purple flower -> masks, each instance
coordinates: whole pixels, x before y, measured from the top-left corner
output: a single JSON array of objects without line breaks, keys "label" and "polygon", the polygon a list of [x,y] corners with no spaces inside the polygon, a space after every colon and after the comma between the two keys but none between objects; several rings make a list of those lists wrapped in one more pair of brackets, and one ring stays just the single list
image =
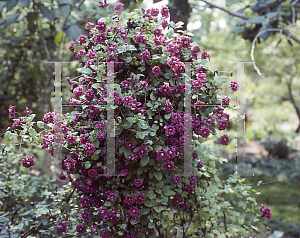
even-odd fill
[{"label": "purple flower", "polygon": [[94,23],[89,22],[87,23],[86,23],[85,28],[87,31],[90,27],[90,26],[94,25]]},{"label": "purple flower", "polygon": [[173,205],[178,206],[180,203],[182,199],[182,197],[180,196],[175,195],[173,201]]},{"label": "purple flower", "polygon": [[219,139],[221,144],[223,145],[227,145],[228,144],[230,140],[227,134],[224,135],[219,138],[217,139]]},{"label": "purple flower", "polygon": [[144,194],[135,194],[135,199],[137,203],[143,203],[145,199],[145,198]]},{"label": "purple flower", "polygon": [[155,76],[157,76],[161,73],[161,69],[157,66],[156,66],[152,68],[152,70]]},{"label": "purple flower", "polygon": [[153,16],[157,16],[159,13],[159,9],[155,8],[152,8],[151,11],[151,15]]},{"label": "purple flower", "polygon": [[81,59],[85,53],[85,51],[83,50],[79,50],[76,56],[77,59]]},{"label": "purple flower", "polygon": [[130,103],[131,103],[133,99],[132,98],[131,96],[125,96],[122,100],[122,101],[125,107],[126,105],[126,108],[129,104]]},{"label": "purple flower", "polygon": [[121,10],[123,8],[124,4],[122,3],[118,3],[114,6],[114,10],[117,11]]},{"label": "purple flower", "polygon": [[34,164],[33,155],[32,157],[28,157],[26,158],[22,157],[22,164],[25,168],[29,168],[33,166]]},{"label": "purple flower", "polygon": [[139,54],[142,56],[142,61],[143,63],[148,61],[149,60],[151,56],[149,51],[146,49],[142,52],[144,53]]},{"label": "purple flower", "polygon": [[141,43],[146,44],[147,44],[148,39],[147,38],[147,37],[138,32],[137,32],[134,37],[134,39],[135,39],[137,44]]},{"label": "purple flower", "polygon": [[195,152],[192,153],[193,159],[194,162],[197,158],[198,160],[198,154]]},{"label": "purple flower", "polygon": [[136,187],[140,187],[143,183],[142,183],[141,179],[135,179],[134,184]]},{"label": "purple flower", "polygon": [[91,226],[91,232],[97,232],[98,229],[97,226]]},{"label": "purple flower", "polygon": [[92,156],[96,150],[96,148],[93,144],[89,143],[87,143],[84,148],[85,151],[88,156]]},{"label": "purple flower", "polygon": [[229,87],[230,89],[231,87],[231,93],[232,93],[238,90],[239,86],[237,82],[235,81],[231,81],[231,83]]},{"label": "purple flower", "polygon": [[137,155],[133,153],[132,154],[128,156],[129,160],[133,161],[131,162],[136,162],[138,159],[138,155]]},{"label": "purple flower", "polygon": [[112,192],[110,192],[110,193],[107,197],[107,199],[113,202],[114,202],[117,197],[117,195]]},{"label": "purple flower", "polygon": [[168,150],[167,152],[164,148],[164,150],[157,150],[156,153],[156,157],[158,161],[161,160],[165,160],[169,159]]},{"label": "purple flower", "polygon": [[84,35],[80,35],[76,41],[77,42],[81,43],[79,44],[81,45],[85,43],[86,43],[86,41],[87,37]]},{"label": "purple flower", "polygon": [[82,224],[77,224],[76,229],[78,233],[84,233],[86,230],[84,225]]},{"label": "purple flower", "polygon": [[162,7],[160,12],[163,17],[165,18],[169,17],[169,8],[165,6]]},{"label": "purple flower", "polygon": [[100,2],[99,3],[99,8],[104,8],[108,6],[109,4],[106,3],[106,0],[104,0],[104,3]]},{"label": "purple flower", "polygon": [[105,34],[97,34],[95,37],[95,42],[99,44],[104,44],[107,38]]},{"label": "purple flower", "polygon": [[227,120],[220,120],[219,118],[218,123],[218,129],[220,130],[224,130],[228,127],[228,123]]},{"label": "purple flower", "polygon": [[163,163],[163,167],[167,170],[172,170],[170,169],[174,168],[174,163],[171,161],[166,162],[164,165]]},{"label": "purple flower", "polygon": [[185,48],[189,49],[191,44],[190,37],[183,35],[182,35],[178,43],[178,44],[184,48]]},{"label": "purple flower", "polygon": [[54,123],[54,112],[49,112],[45,114],[43,120],[45,123]]},{"label": "purple flower", "polygon": [[133,142],[125,142],[125,144],[128,150],[134,149],[136,147]]},{"label": "purple flower", "polygon": [[197,135],[201,135],[203,138],[207,138],[210,134],[211,133],[210,129],[205,127],[200,127],[202,128],[197,128],[195,131],[195,132]]},{"label": "purple flower", "polygon": [[161,34],[162,30],[163,29],[157,28],[156,28],[153,30],[153,34],[158,37],[161,36],[162,36],[162,32]]},{"label": "purple flower", "polygon": [[125,198],[125,204],[129,205],[129,206],[133,204],[134,202],[134,197],[133,196],[128,194]]},{"label": "purple flower", "polygon": [[200,160],[198,164],[197,165],[198,170],[199,169],[203,167],[203,162],[201,161]]},{"label": "purple flower", "polygon": [[93,90],[94,89],[90,89],[86,91],[85,96],[86,100],[91,101],[93,100],[95,96]]},{"label": "purple flower", "polygon": [[181,179],[180,175],[176,174],[175,173],[173,180],[174,183],[178,183],[182,180]]},{"label": "purple flower", "polygon": [[148,89],[148,83],[146,81],[142,80],[139,82],[139,84],[143,89],[144,90]]},{"label": "purple flower", "polygon": [[172,90],[170,88],[168,83],[164,82],[164,85],[160,88],[160,92],[165,96],[170,96],[171,98],[172,94]]},{"label": "purple flower", "polygon": [[89,170],[88,171],[88,176],[91,178],[93,178],[97,176],[98,174],[97,170],[95,169],[91,169]]},{"label": "purple flower", "polygon": [[192,82],[192,87],[195,89],[201,90],[202,85],[203,86],[201,81],[199,80],[195,80],[193,81]]},{"label": "purple flower", "polygon": [[136,149],[136,151],[140,159],[141,157],[141,160],[144,155],[148,155],[148,153],[144,146],[141,147]]},{"label": "purple flower", "polygon": [[163,28],[164,29],[168,27],[169,25],[169,24],[165,19],[161,24],[161,25]]},{"label": "purple flower", "polygon": [[138,216],[140,212],[139,213],[138,207],[134,206],[130,208],[129,212],[130,216],[134,217]]},{"label": "purple flower", "polygon": [[66,227],[68,223],[66,222],[62,222],[61,219],[58,223],[56,229],[57,227],[57,231],[62,232],[66,232]]},{"label": "purple flower", "polygon": [[72,134],[68,135],[67,136],[67,143],[69,144],[76,143],[76,140],[74,135]]},{"label": "purple flower", "polygon": [[88,211],[84,211],[86,212],[81,213],[81,216],[85,223],[87,222],[87,219],[88,221],[91,217],[90,213]]},{"label": "purple flower", "polygon": [[104,33],[106,31],[106,27],[107,28],[105,23],[103,22],[98,22],[96,28],[96,29],[100,31],[100,33]]},{"label": "purple flower", "polygon": [[8,108],[9,112],[9,115],[11,118],[15,118],[15,106],[10,105],[9,110]]},{"label": "purple flower", "polygon": [[222,105],[229,105],[230,99],[228,97],[224,97],[223,99],[222,97]]},{"label": "purple flower", "polygon": [[171,125],[166,126],[164,127],[165,131],[165,135],[167,136],[174,135],[176,132],[175,127]]},{"label": "purple flower", "polygon": [[33,112],[29,110],[27,106],[26,109],[23,113],[26,113],[28,117],[29,116],[31,116],[29,115]]},{"label": "purple flower", "polygon": [[74,51],[75,46],[75,42],[71,42],[70,44],[69,42],[69,49],[70,51]]},{"label": "purple flower", "polygon": [[79,200],[81,205],[83,206],[81,207],[88,207],[90,203],[90,201],[88,197],[86,196],[84,197]]},{"label": "purple flower", "polygon": [[209,62],[210,61],[211,55],[207,53],[208,52],[204,50],[201,54],[201,59],[205,59],[209,58]]},{"label": "purple flower", "polygon": [[104,230],[101,235],[102,238],[109,238],[111,234],[112,233],[108,230]]}]

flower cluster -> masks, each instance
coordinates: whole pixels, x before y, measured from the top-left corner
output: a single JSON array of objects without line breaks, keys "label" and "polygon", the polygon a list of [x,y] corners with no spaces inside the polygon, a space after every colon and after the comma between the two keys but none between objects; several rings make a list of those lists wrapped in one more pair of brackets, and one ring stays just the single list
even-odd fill
[{"label": "flower cluster", "polygon": [[272,212],[271,212],[269,207],[266,207],[265,209],[265,205],[261,204],[263,205],[259,208],[261,212],[262,212],[261,217],[266,217],[267,221],[268,220],[271,218],[272,214]]},{"label": "flower cluster", "polygon": [[32,157],[28,157],[26,158],[22,157],[22,164],[25,168],[29,168],[33,166],[34,164],[33,155]]}]

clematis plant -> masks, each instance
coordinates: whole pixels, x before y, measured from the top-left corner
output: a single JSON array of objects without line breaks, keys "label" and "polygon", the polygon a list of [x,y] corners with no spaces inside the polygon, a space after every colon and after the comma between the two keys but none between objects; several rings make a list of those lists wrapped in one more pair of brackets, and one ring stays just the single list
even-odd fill
[{"label": "clematis plant", "polygon": [[[107,18],[101,18],[96,25],[87,22],[86,28],[89,32],[89,36],[80,36],[76,42],[71,42],[69,48],[72,53],[76,51],[77,58],[84,60],[84,66],[78,70],[80,75],[78,82],[67,78],[75,98],[69,98],[69,105],[75,108],[73,112],[64,114],[61,123],[60,130],[62,157],[60,156],[62,172],[60,177],[69,180],[73,189],[74,202],[78,204],[77,215],[74,221],[74,213],[67,210],[64,218],[73,218],[66,223],[57,217],[56,232],[63,233],[74,227],[78,234],[97,234],[103,237],[171,237],[175,235],[182,237],[213,237],[221,234],[228,237],[235,235],[246,234],[253,229],[252,223],[245,225],[238,222],[238,215],[228,201],[224,200],[221,194],[231,192],[246,198],[250,193],[250,188],[243,186],[242,181],[237,174],[233,175],[226,185],[222,185],[217,175],[215,163],[223,161],[202,145],[206,139],[227,128],[230,117],[224,110],[229,104],[229,98],[217,98],[217,91],[230,78],[214,74],[206,65],[211,56],[191,39],[191,34],[186,31],[173,32],[183,23],[166,22],[170,10],[166,7],[136,10],[122,17],[118,15],[123,6],[119,3],[115,7],[115,13]],[[56,136],[54,128],[57,122],[53,111],[45,114],[44,121],[50,128],[47,135],[41,135],[35,140],[35,130],[31,127],[30,136],[53,155],[58,146],[55,140]],[[109,169],[108,146],[109,129],[108,110],[114,110],[115,124],[114,134],[116,141],[114,163],[115,172]],[[192,166],[188,176],[183,176],[185,148],[192,152],[190,162]],[[185,113],[184,103],[186,90],[191,90],[191,115]],[[229,137],[225,134],[219,138],[220,144],[229,144]],[[109,89],[108,77],[114,77],[114,90]],[[114,100],[114,108],[107,108],[110,95]],[[19,120],[15,126],[24,127],[28,120]],[[109,63],[114,63],[113,72],[107,72]],[[32,166],[34,162],[24,160],[24,166]],[[192,134],[187,133],[185,128],[190,123]],[[246,202],[257,206],[255,199],[250,199]],[[238,87],[236,83],[232,83],[231,87],[235,92]],[[14,108],[11,106],[9,113],[14,117]],[[253,211],[237,203],[249,213]],[[37,123],[40,128],[44,128],[41,121]],[[191,83],[186,79],[189,75]]]}]

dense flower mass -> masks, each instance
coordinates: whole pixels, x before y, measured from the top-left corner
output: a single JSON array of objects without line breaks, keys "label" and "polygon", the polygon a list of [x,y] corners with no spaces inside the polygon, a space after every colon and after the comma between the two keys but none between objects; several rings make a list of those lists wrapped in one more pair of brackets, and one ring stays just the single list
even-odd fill
[{"label": "dense flower mass", "polygon": [[[224,130],[228,127],[229,117],[224,106],[229,104],[229,99],[217,97],[216,93],[223,81],[219,81],[205,65],[210,59],[209,53],[204,50],[199,58],[201,48],[192,41],[187,32],[173,33],[180,24],[168,23],[167,19],[170,15],[168,7],[144,9],[128,13],[125,25],[121,25],[119,11],[125,6],[118,2],[114,7],[114,14],[109,18],[100,18],[97,23],[86,22],[85,29],[89,31],[89,37],[80,35],[76,41],[77,48],[75,53],[75,42],[70,43],[69,48],[82,62],[79,78],[74,81],[66,78],[71,87],[72,98],[69,98],[69,104],[74,110],[63,118],[61,126],[62,147],[63,151],[60,166],[62,170],[58,178],[70,181],[78,209],[72,224],[78,234],[86,233],[103,237],[142,237],[159,236],[154,229],[158,221],[165,222],[160,214],[167,214],[170,220],[174,216],[170,212],[170,206],[178,216],[180,209],[185,209],[187,213],[197,209],[194,204],[202,178],[210,182],[210,178],[215,178],[214,169],[210,169],[209,158],[201,154],[198,144],[213,135],[217,135],[216,129]],[[42,148],[46,149],[53,155],[57,136],[54,132],[54,113],[49,112],[44,115],[43,121],[49,124],[48,134],[42,137],[41,142]],[[187,149],[192,152],[192,170],[186,178],[181,177],[184,167],[184,153]],[[191,91],[192,115],[185,114],[186,94],[187,90]],[[22,165],[27,168],[32,167],[34,163],[32,157],[22,158]],[[66,232],[67,223],[59,221],[56,228],[57,232]],[[221,144],[228,144],[230,138],[225,134],[219,138]],[[14,126],[21,126],[26,122],[25,118],[15,119]],[[10,106],[9,115],[15,118],[15,106]],[[190,68],[190,83],[186,84],[187,69]],[[105,0],[98,3],[101,9],[108,6]],[[109,82],[112,75],[114,88],[110,89]],[[265,208],[263,215],[269,217],[271,213]],[[206,190],[210,184],[205,182],[201,185]],[[239,87],[232,83],[232,91]],[[27,108],[25,112],[28,117],[31,113]],[[193,61],[190,67],[185,63]],[[185,148],[191,141],[191,148]],[[209,107],[216,104],[220,107]],[[205,207],[200,201],[199,206]]]}]

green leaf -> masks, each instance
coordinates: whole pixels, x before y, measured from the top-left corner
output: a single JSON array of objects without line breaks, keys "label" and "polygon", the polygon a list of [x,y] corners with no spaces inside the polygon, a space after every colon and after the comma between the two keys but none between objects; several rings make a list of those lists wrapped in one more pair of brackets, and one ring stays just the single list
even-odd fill
[{"label": "green leaf", "polygon": [[143,139],[145,138],[145,133],[143,132],[138,131],[136,134],[138,138]]},{"label": "green leaf", "polygon": [[168,211],[168,214],[167,215],[168,217],[172,222],[174,214],[172,211]]},{"label": "green leaf", "polygon": [[149,222],[148,225],[149,228],[152,229],[150,228],[155,228],[155,224],[153,222]]},{"label": "green leaf", "polygon": [[31,126],[28,131],[30,136],[32,137],[36,137],[34,136],[38,133],[34,130],[36,129],[33,129]]},{"label": "green leaf", "polygon": [[151,200],[146,200],[144,203],[145,206],[149,207],[153,207],[153,204]]},{"label": "green leaf", "polygon": [[150,99],[154,101],[157,99],[155,97],[152,91],[150,94]]},{"label": "green leaf", "polygon": [[65,17],[67,17],[69,15],[71,7],[69,6],[71,5],[66,5],[68,4],[64,5],[63,5],[59,7],[59,8],[61,12],[64,16]]},{"label": "green leaf", "polygon": [[176,193],[168,187],[165,187],[163,190],[164,195],[169,196],[167,197],[175,195]]},{"label": "green leaf", "polygon": [[143,168],[138,168],[137,171],[137,175],[141,175],[143,172]]},{"label": "green leaf", "polygon": [[262,22],[266,21],[266,20],[265,16],[257,16],[255,17],[254,17],[246,21],[247,23],[262,24]]},{"label": "green leaf", "polygon": [[152,58],[154,60],[160,59],[160,56],[156,55],[153,55]]},{"label": "green leaf", "polygon": [[73,26],[68,27],[66,31],[66,35],[72,40],[75,41],[77,40],[79,36],[84,34],[84,32],[81,28],[76,25],[71,25]]},{"label": "green leaf", "polygon": [[127,48],[129,51],[133,51],[138,50],[132,45],[128,45]]},{"label": "green leaf", "polygon": [[154,175],[156,179],[160,181],[162,178],[162,173],[159,171],[154,171]]},{"label": "green leaf", "polygon": [[83,74],[92,74],[92,70],[89,68],[80,68],[80,72]]},{"label": "green leaf", "polygon": [[98,160],[99,159],[99,155],[95,155],[95,154],[91,156],[91,159],[94,160]]},{"label": "green leaf", "polygon": [[163,188],[164,184],[164,181],[163,180],[157,183],[156,184],[156,188]]},{"label": "green leaf", "polygon": [[102,86],[101,85],[100,83],[94,83],[93,85],[92,83],[92,88],[97,89],[97,88]]},{"label": "green leaf", "polygon": [[7,27],[16,21],[16,20],[20,14],[21,13],[15,13],[11,15],[6,22],[4,26]]},{"label": "green leaf", "polygon": [[7,11],[8,12],[14,8],[18,2],[18,0],[8,0],[10,1],[6,1],[6,5]]},{"label": "green leaf", "polygon": [[61,41],[64,34],[64,32],[58,32],[60,33],[56,34],[54,41],[55,41],[55,44],[59,44]]},{"label": "green leaf", "polygon": [[89,169],[91,166],[91,162],[90,161],[86,161],[85,164],[85,169]]},{"label": "green leaf", "polygon": [[125,119],[129,122],[134,123],[136,122],[136,118],[134,117],[128,117]]},{"label": "green leaf", "polygon": [[152,192],[154,191],[150,191],[148,192],[149,196],[149,200],[150,198],[151,200],[155,198],[156,197],[156,193]]},{"label": "green leaf", "polygon": [[5,136],[8,141],[11,140],[12,140],[12,132],[10,131],[8,131],[6,132],[4,138]]},{"label": "green leaf", "polygon": [[172,21],[171,20],[170,25],[172,28],[176,28],[176,24]]},{"label": "green leaf", "polygon": [[33,0],[19,0],[19,4],[20,3],[24,6],[22,7],[29,8],[30,4],[30,2]]},{"label": "green leaf", "polygon": [[40,121],[38,121],[37,124],[38,128],[42,128],[40,129],[44,128],[44,122]]},{"label": "green leaf", "polygon": [[143,166],[147,165],[150,159],[149,156],[142,156],[144,157],[140,160],[141,166]]},{"label": "green leaf", "polygon": [[239,2],[239,0],[226,0],[226,6],[230,6]]},{"label": "green leaf", "polygon": [[40,11],[44,17],[49,19],[49,21],[52,21],[54,19],[55,15],[55,9],[50,10],[46,7],[42,5],[40,7]]},{"label": "green leaf", "polygon": [[155,206],[154,209],[156,212],[160,213],[164,208],[165,207],[159,206]]},{"label": "green leaf", "polygon": [[278,15],[278,12],[270,12],[266,14],[267,18],[271,19],[272,18]]}]

